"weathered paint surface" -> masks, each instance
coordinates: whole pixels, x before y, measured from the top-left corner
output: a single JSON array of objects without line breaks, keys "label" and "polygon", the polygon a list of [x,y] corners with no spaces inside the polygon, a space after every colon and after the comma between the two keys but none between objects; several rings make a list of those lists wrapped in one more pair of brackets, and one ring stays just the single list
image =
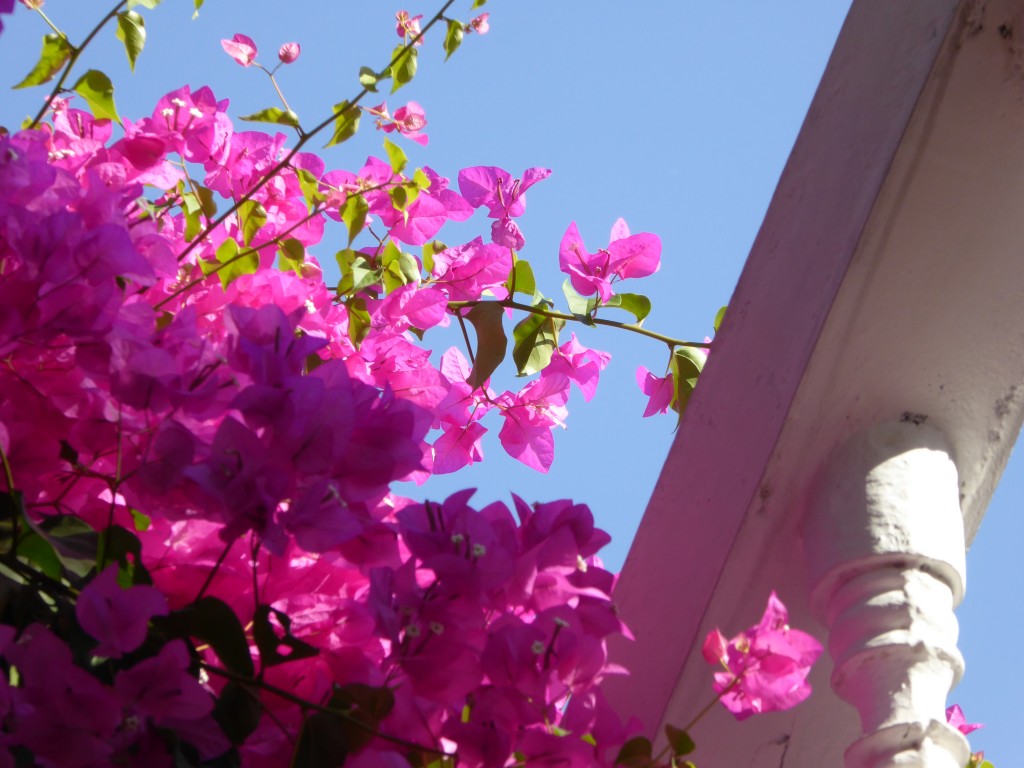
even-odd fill
[{"label": "weathered paint surface", "polygon": [[[856,0],[851,11],[732,300],[722,331],[650,503],[620,580],[617,599],[638,640],[614,648],[634,675],[608,681],[607,690],[619,710],[638,714],[647,722],[685,723],[710,698],[709,671],[698,653],[703,634],[716,625],[731,634],[755,622],[772,587],[790,607],[794,624],[826,632],[812,620],[802,541],[808,489],[828,454],[849,436],[882,421],[924,420],[950,437],[968,541],[978,524],[1020,429],[1024,396],[1024,270],[1019,259],[1024,230],[1024,22],[1020,1]],[[840,766],[842,752],[861,733],[855,711],[829,691],[830,665],[826,659],[812,677],[818,690],[810,706],[737,724],[723,711],[708,716],[694,736],[715,748],[697,754],[711,765],[736,766]]]}]

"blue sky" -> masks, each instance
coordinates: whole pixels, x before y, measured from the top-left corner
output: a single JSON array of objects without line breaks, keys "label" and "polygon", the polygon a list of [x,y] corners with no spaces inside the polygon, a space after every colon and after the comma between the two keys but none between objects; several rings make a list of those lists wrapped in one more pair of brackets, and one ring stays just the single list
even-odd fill
[{"label": "blue sky", "polygon": [[[616,217],[625,217],[633,231],[655,231],[664,241],[662,272],[629,289],[650,295],[655,309],[645,325],[681,338],[703,339],[719,307],[727,303],[849,6],[849,0],[738,0],[709,3],[639,0],[628,4],[585,0],[492,0],[490,34],[470,37],[449,63],[441,65],[439,35],[428,40],[416,81],[387,102],[393,109],[413,98],[427,109],[429,147],[404,144],[411,161],[452,177],[465,165],[498,165],[517,175],[527,166],[551,167],[553,176],[532,189],[521,225],[528,243],[520,255],[531,261],[546,294],[558,297],[563,277],[557,270],[557,244],[569,222],[575,221],[588,244],[603,244]],[[133,78],[110,28],[84,58],[85,66],[100,68],[113,77],[122,116],[149,115],[158,96],[182,85],[211,85],[219,98],[230,97],[233,118],[277,103],[267,78],[232,62],[217,41],[240,31],[255,39],[263,62],[273,64],[278,45],[295,39],[304,49],[298,62],[281,70],[280,82],[291,104],[307,124],[319,121],[334,103],[355,93],[359,66],[381,67],[395,43],[393,7],[378,0],[281,2],[208,0],[195,22],[187,0],[167,0],[153,12],[144,10],[149,36]],[[485,445],[486,461],[468,471],[432,482],[422,490],[437,498],[461,487],[476,486],[480,503],[507,496],[511,489],[532,500],[572,497],[588,503],[615,541],[605,555],[610,567],[619,568],[673,436],[674,421],[667,417],[642,420],[644,399],[634,383],[634,370],[641,364],[660,373],[666,362],[665,347],[627,334],[580,330],[582,342],[613,353],[594,402],[570,401],[569,429],[556,435],[556,463],[548,475],[538,475],[504,456],[495,439]],[[969,556],[968,596],[959,613],[968,674],[951,699],[988,727],[971,740],[1002,768],[1016,765],[1014,691],[1023,674],[1006,661],[1024,630],[1020,611],[1021,572],[1007,567],[1024,537],[1019,507],[1024,496],[1024,467],[1012,462]],[[12,83],[32,66],[45,28],[39,19],[19,6],[0,37],[0,69]],[[48,0],[44,10],[77,41],[111,3]],[[381,137],[367,126],[355,140],[324,154],[329,168],[358,168],[369,153],[379,153]],[[38,108],[43,91],[8,92],[0,109],[0,123],[12,127]],[[429,16],[439,4],[409,0],[406,9]],[[466,19],[469,0],[459,0],[454,14]],[[455,342],[437,341],[438,352]]]}]

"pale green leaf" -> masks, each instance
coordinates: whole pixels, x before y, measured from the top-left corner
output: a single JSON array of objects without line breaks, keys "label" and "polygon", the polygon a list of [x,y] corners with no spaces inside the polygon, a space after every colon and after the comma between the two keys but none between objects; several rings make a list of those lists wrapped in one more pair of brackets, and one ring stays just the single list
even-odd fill
[{"label": "pale green leaf", "polygon": [[365,289],[377,284],[381,281],[381,273],[369,257],[352,249],[348,248],[338,252],[335,256],[340,268],[341,276],[337,289],[338,295],[349,296],[357,294]]},{"label": "pale green leaf", "polygon": [[311,211],[325,199],[324,195],[319,191],[320,182],[311,172],[305,169],[299,169],[297,173],[299,184],[308,208]]},{"label": "pale green leaf", "polygon": [[114,87],[108,76],[97,70],[88,70],[74,85],[73,90],[85,99],[95,117],[99,119],[109,119],[120,123],[120,119],[113,99]]},{"label": "pale green leaf", "polygon": [[436,240],[423,244],[423,266],[427,273],[433,273],[435,264],[434,259],[434,254],[438,253],[447,249],[446,243]]},{"label": "pale green leaf", "polygon": [[295,127],[299,127],[299,118],[295,112],[275,107],[271,107],[252,114],[238,118],[244,121],[259,122]]},{"label": "pale green leaf", "polygon": [[571,313],[578,316],[582,319],[589,319],[591,313],[596,307],[598,303],[598,297],[596,296],[589,299],[578,294],[572,286],[570,278],[565,279],[562,290]]},{"label": "pale green leaf", "polygon": [[216,251],[217,262],[222,265],[217,273],[224,288],[243,274],[253,274],[259,269],[260,263],[258,253],[251,249],[240,250],[238,243],[232,238],[227,238]]},{"label": "pale green leaf", "polygon": [[513,333],[514,343],[513,358],[520,376],[538,373],[550,363],[553,353],[558,346],[558,335],[565,323],[564,320],[547,317],[539,314],[530,314],[515,326]]},{"label": "pale green leaf", "polygon": [[716,334],[718,332],[724,319],[725,314],[728,306],[723,306],[717,312],[714,320],[713,327]]},{"label": "pale green leaf", "polygon": [[614,294],[609,300],[602,305],[604,307],[617,308],[622,309],[630,313],[635,317],[637,325],[640,325],[644,319],[648,316],[651,310],[651,302],[646,296],[628,293]]},{"label": "pale green leaf", "polygon": [[243,242],[246,246],[250,245],[254,237],[267,221],[267,213],[262,204],[257,201],[250,199],[239,205],[236,213],[243,236]]},{"label": "pale green leaf", "polygon": [[360,194],[349,194],[340,209],[340,215],[348,230],[348,244],[349,246],[364,228],[369,209],[368,201]]},{"label": "pale green leaf", "polygon": [[420,277],[419,267],[413,255],[401,252],[394,242],[389,240],[381,256],[382,279],[385,290],[388,293],[403,285],[418,281]]},{"label": "pale green leaf", "polygon": [[377,93],[377,84],[382,77],[369,67],[364,66],[359,69],[359,82],[367,91]]},{"label": "pale green leaf", "polygon": [[392,171],[396,174],[400,174],[404,169],[408,163],[408,159],[404,151],[398,146],[386,138],[384,141],[384,148],[389,160]]},{"label": "pale green leaf", "polygon": [[294,238],[288,238],[278,244],[278,254],[279,256],[278,267],[281,271],[286,271],[290,270],[296,273],[297,275],[302,276],[305,263],[305,252],[303,244],[298,240]]},{"label": "pale green leaf", "polygon": [[673,351],[670,361],[669,369],[674,378],[675,391],[671,407],[678,413],[680,421],[695,388],[707,357],[702,351],[688,347],[676,347]]},{"label": "pale green leaf", "polygon": [[443,44],[446,55],[446,62],[462,43],[464,36],[464,26],[460,21],[453,19],[449,19],[447,23],[447,29]]},{"label": "pale green leaf", "polygon": [[418,64],[418,52],[416,48],[399,45],[394,51],[392,57],[395,62],[390,68],[393,81],[392,94],[413,79],[416,73]]},{"label": "pale green leaf", "polygon": [[32,69],[23,80],[13,87],[16,89],[39,85],[50,81],[63,66],[71,55],[72,49],[65,36],[52,33],[44,36],[40,57]]},{"label": "pale green leaf", "polygon": [[352,296],[344,302],[348,313],[349,337],[357,348],[369,333],[371,326],[371,319],[366,307],[365,299],[361,296]]},{"label": "pale green leaf", "polygon": [[146,33],[144,19],[139,13],[129,10],[118,15],[118,24],[116,34],[117,38],[123,43],[129,62],[131,70],[134,71],[135,63],[143,48],[146,40]]},{"label": "pale green leaf", "polygon": [[331,138],[324,148],[341,143],[352,137],[358,129],[361,112],[358,106],[351,106],[347,100],[335,105],[334,112],[335,116],[334,131]]},{"label": "pale green leaf", "polygon": [[128,0],[127,7],[129,10],[134,8],[140,6],[150,9],[154,9],[159,5],[162,0]]},{"label": "pale green leaf", "polygon": [[537,290],[535,277],[531,266],[528,261],[516,258],[513,268],[510,272],[508,280],[506,282],[506,286],[510,294],[516,293],[520,293],[533,296]]},{"label": "pale green leaf", "polygon": [[418,190],[422,190],[429,189],[431,185],[430,179],[425,172],[421,168],[417,168],[413,175],[412,181]]}]

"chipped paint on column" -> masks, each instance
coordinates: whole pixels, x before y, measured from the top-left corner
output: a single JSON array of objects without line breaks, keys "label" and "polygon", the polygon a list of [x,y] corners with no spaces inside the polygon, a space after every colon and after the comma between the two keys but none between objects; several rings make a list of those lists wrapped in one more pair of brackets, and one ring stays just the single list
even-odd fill
[{"label": "chipped paint on column", "polygon": [[837,449],[818,476],[809,503],[806,544],[813,608],[829,629],[828,647],[834,663],[832,689],[859,711],[863,736],[845,751],[845,768],[962,768],[970,758],[966,738],[945,723],[946,696],[963,674],[963,660],[957,648],[958,625],[953,610],[963,597],[965,581],[964,530],[959,501],[957,472],[946,437],[938,430],[911,417],[905,421],[877,425],[852,436]]}]

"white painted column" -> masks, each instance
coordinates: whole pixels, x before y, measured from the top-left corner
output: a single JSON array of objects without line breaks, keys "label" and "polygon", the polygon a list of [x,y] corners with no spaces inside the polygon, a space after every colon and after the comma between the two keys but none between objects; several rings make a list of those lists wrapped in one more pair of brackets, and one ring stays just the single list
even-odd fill
[{"label": "white painted column", "polygon": [[957,473],[944,434],[909,414],[906,421],[878,425],[849,438],[827,461],[810,496],[805,544],[812,588],[812,607],[829,629],[829,651],[834,662],[832,688],[859,711],[863,736],[845,751],[845,768],[964,768],[970,756],[966,738],[945,723],[946,696],[963,674],[963,660],[957,648],[958,626],[953,610],[962,598],[965,584],[965,549]]}]

